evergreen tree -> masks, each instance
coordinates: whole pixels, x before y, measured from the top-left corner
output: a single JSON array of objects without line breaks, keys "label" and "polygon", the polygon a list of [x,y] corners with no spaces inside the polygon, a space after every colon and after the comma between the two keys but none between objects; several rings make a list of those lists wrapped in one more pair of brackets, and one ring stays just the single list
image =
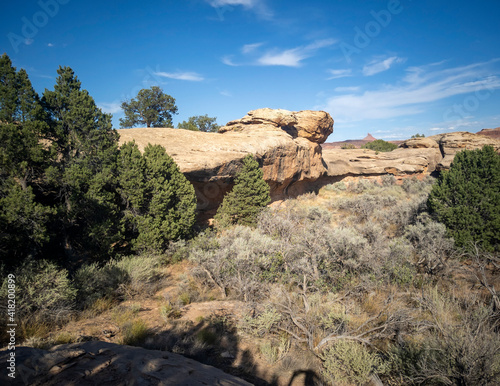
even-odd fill
[{"label": "evergreen tree", "polygon": [[177,113],[177,108],[175,104],[175,99],[169,95],[165,94],[159,87],[154,86],[149,89],[143,89],[138,92],[137,99],[133,99],[128,102],[123,102],[121,106],[125,114],[125,119],[120,119],[120,126],[123,128],[133,127],[137,125],[146,125],[146,127],[172,127],[172,115]]},{"label": "evergreen tree", "polygon": [[194,131],[211,132],[217,132],[220,127],[216,122],[216,118],[208,117],[208,115],[201,116],[194,116],[189,118],[188,121],[184,121],[178,124],[177,128],[182,129]]},{"label": "evergreen tree", "polygon": [[9,57],[4,53],[0,58],[0,122],[9,123],[13,122],[15,118],[15,114],[17,107],[17,85],[16,72]]},{"label": "evergreen tree", "polygon": [[128,237],[133,239],[133,248],[139,251],[146,250],[157,252],[163,252],[170,241],[190,236],[195,220],[196,212],[196,199],[194,188],[180,171],[174,161],[161,145],[147,145],[142,156],[135,142],[130,142],[122,146],[119,159],[119,190],[125,209],[124,223]]},{"label": "evergreen tree", "polygon": [[55,211],[46,203],[39,202],[40,188],[43,178],[43,173],[48,157],[48,153],[42,142],[48,126],[41,120],[43,113],[38,96],[34,90],[24,69],[16,72],[7,55],[3,55],[0,59],[0,163],[0,258],[9,265],[15,262],[19,262],[28,255],[35,256],[39,253],[42,245],[49,240],[48,224]]},{"label": "evergreen tree", "polygon": [[81,84],[70,67],[60,67],[54,91],[45,90],[42,102],[49,116],[50,135],[55,156],[52,164],[46,171],[47,180],[56,192],[55,198],[58,205],[60,225],[66,256],[70,258],[86,253],[91,253],[98,256],[108,256],[112,245],[121,238],[118,223],[119,208],[116,202],[116,159],[118,152],[118,135],[111,125],[111,116],[102,112],[97,106],[86,90],[81,90]]},{"label": "evergreen tree", "polygon": [[263,179],[263,173],[259,166],[258,162],[254,159],[252,155],[248,155],[242,160],[243,166],[235,178],[235,184],[232,190],[224,197],[223,201],[216,214],[215,221],[218,227],[224,228],[234,224],[247,225],[254,225],[260,212],[270,201],[270,190],[269,186]]},{"label": "evergreen tree", "polygon": [[500,250],[500,157],[491,146],[486,146],[482,149],[470,151],[466,150],[457,153],[449,170],[441,173],[438,182],[434,185],[428,200],[428,206],[430,211],[438,220],[446,225],[458,246],[466,246],[474,241],[487,250]]}]

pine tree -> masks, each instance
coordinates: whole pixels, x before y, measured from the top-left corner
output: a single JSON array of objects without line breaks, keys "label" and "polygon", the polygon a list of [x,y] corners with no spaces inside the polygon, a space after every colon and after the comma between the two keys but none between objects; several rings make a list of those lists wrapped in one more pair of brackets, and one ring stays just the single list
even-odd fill
[{"label": "pine tree", "polygon": [[262,210],[270,201],[270,190],[269,186],[263,179],[263,173],[259,166],[258,162],[254,159],[252,155],[247,155],[242,161],[243,166],[241,170],[235,177],[235,184],[232,190],[224,197],[223,201],[216,214],[215,221],[218,228],[224,228],[234,224],[247,225],[254,225],[257,221],[257,217]]},{"label": "pine tree", "polygon": [[81,83],[70,67],[59,67],[54,91],[46,90],[41,101],[49,115],[50,137],[55,155],[52,164],[46,171],[46,178],[56,192],[55,198],[58,204],[61,232],[64,238],[65,255],[70,258],[91,252],[94,256],[109,256],[112,247],[120,238],[119,219],[119,208],[116,202],[116,158],[118,154],[118,135],[111,125],[111,116],[102,112],[87,91],[81,89]]},{"label": "pine tree", "polygon": [[164,148],[158,145],[147,145],[142,156],[135,142],[130,142],[123,145],[120,151],[119,164],[119,191],[125,206],[124,222],[128,237],[132,238],[134,249],[140,251],[163,252],[168,245],[169,241],[187,237],[191,234],[196,214],[196,199],[194,188],[180,171],[174,161],[166,152]]},{"label": "pine tree", "polygon": [[465,150],[457,153],[449,171],[441,173],[438,182],[434,185],[428,200],[428,206],[431,213],[441,222],[445,224],[454,238],[457,245],[466,247],[475,242],[487,250],[500,250],[500,157],[491,146],[486,146],[482,149],[469,151]]}]

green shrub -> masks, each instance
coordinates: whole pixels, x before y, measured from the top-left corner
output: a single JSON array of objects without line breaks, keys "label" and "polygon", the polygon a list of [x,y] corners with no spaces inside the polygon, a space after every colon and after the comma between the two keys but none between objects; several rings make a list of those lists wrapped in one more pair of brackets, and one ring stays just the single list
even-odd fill
[{"label": "green shrub", "polygon": [[137,319],[125,322],[121,327],[122,340],[120,344],[126,345],[137,346],[143,343],[149,334],[149,330],[145,323],[142,319]]},{"label": "green shrub", "polygon": [[256,336],[261,337],[269,333],[274,326],[280,321],[282,316],[277,310],[272,307],[266,307],[264,311],[257,315],[253,317],[248,315],[244,317],[240,324],[240,327],[246,330],[252,335]]},{"label": "green shrub", "polygon": [[397,148],[397,145],[394,144],[383,140],[376,140],[371,142],[370,142],[362,146],[362,148],[369,149],[380,152],[389,152]]},{"label": "green shrub", "polygon": [[125,295],[132,296],[145,293],[151,293],[156,287],[161,277],[158,267],[159,263],[159,258],[152,256],[128,256],[118,260],[111,260],[102,267],[97,263],[83,266],[74,273],[73,282],[78,291],[78,304],[83,309],[91,306],[100,299],[105,298],[119,298]]},{"label": "green shrub", "polygon": [[324,377],[333,384],[344,383],[361,385],[369,381],[370,377],[373,373],[378,374],[383,374],[388,370],[386,364],[375,354],[370,352],[366,347],[359,343],[345,340],[339,340],[322,354],[323,364],[324,369],[323,372]]},{"label": "green shrub", "polygon": [[217,342],[218,338],[217,334],[210,329],[209,328],[205,328],[201,330],[196,334],[196,339],[201,343],[209,345],[213,345]]},{"label": "green shrub", "polygon": [[[72,285],[66,270],[58,267],[55,263],[44,260],[37,261],[29,261],[18,268],[15,272],[16,296],[16,316],[19,322],[33,320],[50,323],[59,321],[71,313],[75,303],[76,290]],[[3,282],[0,292],[0,298],[7,299],[8,283],[7,277]],[[2,307],[6,308],[7,301],[2,301]]]},{"label": "green shrub", "polygon": [[77,295],[78,302],[77,303],[80,309],[85,309],[95,305],[100,299],[107,298],[112,299],[117,297],[117,290],[121,285],[129,280],[127,272],[119,268],[112,261],[101,267],[98,263],[93,263],[88,265],[84,265],[76,271],[73,277],[73,282],[78,292]]},{"label": "green shrub", "polygon": [[486,146],[479,150],[465,150],[456,154],[449,171],[442,172],[437,182],[433,187],[428,200],[428,207],[431,214],[439,221],[445,224],[458,246],[466,246],[476,242],[483,248],[490,251],[500,250],[500,155],[490,146]]}]

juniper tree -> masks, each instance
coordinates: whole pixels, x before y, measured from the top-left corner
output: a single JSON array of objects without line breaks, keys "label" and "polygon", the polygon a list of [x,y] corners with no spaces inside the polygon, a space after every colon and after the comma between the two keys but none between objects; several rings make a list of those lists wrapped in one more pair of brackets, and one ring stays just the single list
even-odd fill
[{"label": "juniper tree", "polygon": [[193,116],[188,119],[188,121],[184,121],[178,124],[177,128],[189,130],[193,131],[212,132],[217,132],[220,126],[216,122],[216,118],[208,117],[208,115],[201,116]]},{"label": "juniper tree", "polygon": [[119,179],[118,189],[125,207],[124,223],[127,234],[132,240],[134,249],[138,251],[147,250],[154,252],[162,252],[168,245],[169,241],[187,237],[190,235],[195,221],[196,211],[196,198],[193,186],[180,171],[174,161],[161,145],[147,145],[142,156],[135,142],[129,142],[122,146],[120,152],[118,173]]},{"label": "juniper tree", "polygon": [[120,239],[118,225],[119,208],[116,202],[115,183],[116,158],[118,153],[118,135],[111,125],[111,116],[102,112],[97,106],[87,90],[81,89],[81,83],[70,67],[59,67],[58,76],[53,91],[45,90],[42,102],[49,116],[49,135],[55,155],[52,164],[46,171],[46,179],[55,192],[55,198],[60,215],[60,230],[64,238],[63,242],[67,258],[84,253],[105,256],[109,255],[111,246]]},{"label": "juniper tree", "polygon": [[159,87],[154,86],[149,89],[143,89],[138,92],[137,98],[121,104],[121,108],[124,110],[125,118],[120,120],[120,125],[123,129],[135,126],[139,124],[148,127],[168,127],[172,126],[172,115],[177,113],[177,107],[175,104],[175,99],[169,95],[164,93]]},{"label": "juniper tree", "polygon": [[488,250],[500,250],[500,155],[490,146],[486,146],[482,149],[472,150],[465,150],[457,153],[449,170],[441,173],[438,182],[434,185],[428,200],[428,206],[430,211],[438,220],[446,225],[458,246],[466,246],[474,242]]},{"label": "juniper tree", "polygon": [[47,126],[43,120],[43,112],[38,96],[34,90],[25,71],[16,72],[8,56],[4,54],[0,59],[0,230],[0,258],[8,265],[15,262],[19,262],[28,255],[35,255],[39,252],[42,245],[48,241],[49,237],[47,226],[49,221],[54,214],[54,210],[46,203],[39,202],[40,191],[39,187],[42,182],[44,169],[48,158],[48,153],[42,142]]},{"label": "juniper tree", "polygon": [[258,215],[266,206],[270,201],[270,190],[269,185],[263,180],[263,173],[259,166],[258,162],[254,159],[252,155],[247,155],[242,161],[242,168],[235,177],[235,184],[233,188],[224,198],[222,203],[217,212],[215,219],[217,226],[223,228],[234,224],[247,225],[252,225],[256,224]]}]

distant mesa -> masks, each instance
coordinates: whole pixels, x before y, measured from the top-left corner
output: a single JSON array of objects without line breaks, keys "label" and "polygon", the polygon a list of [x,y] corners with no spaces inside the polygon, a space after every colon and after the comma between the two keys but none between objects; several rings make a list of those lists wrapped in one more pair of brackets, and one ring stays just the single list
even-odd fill
[{"label": "distant mesa", "polygon": [[376,140],[375,136],[374,138],[369,132],[366,137],[362,140],[368,142],[372,142]]},{"label": "distant mesa", "polygon": [[359,148],[366,144],[374,141],[378,139],[374,138],[369,132],[366,137],[360,140],[349,140],[333,142],[326,143],[322,144],[322,148],[325,149],[338,149],[347,147],[352,148],[352,147]]},{"label": "distant mesa", "polygon": [[497,139],[500,140],[500,127],[496,127],[498,128],[490,129],[484,129],[478,132],[477,133],[477,134],[487,136],[491,138]]}]

